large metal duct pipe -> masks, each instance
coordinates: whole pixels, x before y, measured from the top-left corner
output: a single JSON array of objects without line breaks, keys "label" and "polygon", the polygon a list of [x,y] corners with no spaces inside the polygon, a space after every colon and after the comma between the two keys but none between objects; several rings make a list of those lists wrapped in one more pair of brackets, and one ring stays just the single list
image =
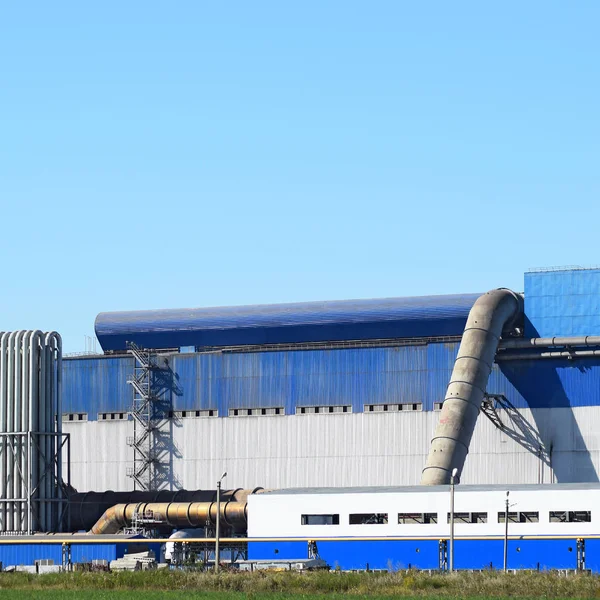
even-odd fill
[{"label": "large metal duct pipe", "polygon": [[469,314],[442,409],[439,422],[432,440],[426,465],[422,472],[421,485],[438,485],[450,483],[451,472],[456,468],[458,472],[457,482],[459,481],[488,381],[502,332],[511,329],[522,312],[523,302],[521,297],[510,290],[502,288],[486,293],[475,302]]},{"label": "large metal duct pipe", "polygon": [[[97,523],[102,520],[102,516],[116,505],[140,505],[199,504],[214,505],[213,514],[216,509],[216,490],[182,490],[140,491],[124,492],[77,492],[69,495],[69,531],[88,531],[93,529]],[[233,505],[238,504],[245,505],[248,495],[262,492],[263,488],[258,487],[252,490],[237,489],[221,491],[221,513],[226,510],[228,519],[236,520],[233,516]]]},{"label": "large metal duct pipe", "polygon": [[[174,528],[192,528],[203,527],[208,524],[217,522],[216,503],[201,502],[195,503],[177,502],[173,503],[151,503],[119,504],[109,508],[92,528],[90,534],[115,534],[121,529],[132,524],[136,512],[141,516],[151,514],[153,521],[160,525],[164,525]],[[247,528],[246,502],[230,502],[221,505],[221,521],[227,524],[237,531],[243,531]]]}]

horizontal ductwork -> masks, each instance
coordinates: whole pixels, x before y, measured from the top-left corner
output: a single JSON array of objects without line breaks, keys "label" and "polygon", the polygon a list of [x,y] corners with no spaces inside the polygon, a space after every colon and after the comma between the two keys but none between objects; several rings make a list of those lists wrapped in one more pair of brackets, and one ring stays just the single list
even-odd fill
[{"label": "horizontal ductwork", "polygon": [[570,350],[554,351],[532,352],[510,353],[505,353],[499,354],[495,359],[500,362],[507,361],[529,360],[546,359],[563,359],[572,360],[576,358],[589,358],[600,357],[600,349],[595,349],[593,350]]},{"label": "horizontal ductwork", "polygon": [[[181,490],[171,491],[148,492],[144,491],[99,493],[93,492],[72,494],[69,498],[71,531],[84,530],[99,534],[115,533],[131,524],[135,515],[142,517],[151,515],[158,528],[179,528],[200,527],[217,523],[216,490],[200,490],[194,491]],[[237,489],[221,491],[220,504],[221,524],[231,527],[235,531],[245,531],[247,524],[246,507],[248,495],[259,493],[264,489],[259,487],[252,490]]]},{"label": "horizontal ductwork", "polygon": [[581,347],[600,346],[600,336],[577,336],[573,337],[558,337],[536,338],[519,338],[503,340],[500,344],[500,349],[525,349],[551,347]]},{"label": "horizontal ductwork", "polygon": [[[114,534],[133,523],[136,515],[141,518],[148,519],[156,526],[167,526],[173,528],[197,528],[216,523],[217,515],[217,509],[216,502],[174,502],[172,503],[152,503],[118,504],[108,509],[91,529],[90,533],[98,535],[105,534]],[[220,505],[221,523],[229,526],[235,531],[246,531],[247,525],[246,502],[225,502]]]}]

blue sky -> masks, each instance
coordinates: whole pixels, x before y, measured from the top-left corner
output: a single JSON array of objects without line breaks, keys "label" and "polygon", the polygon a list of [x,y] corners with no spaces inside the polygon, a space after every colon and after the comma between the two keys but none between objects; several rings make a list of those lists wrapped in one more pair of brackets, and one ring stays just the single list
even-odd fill
[{"label": "blue sky", "polygon": [[31,328],[56,329],[64,336],[66,352],[81,350],[99,311],[472,292],[503,286],[522,290],[524,270],[531,267],[599,263],[600,191],[599,2],[482,2],[320,1],[58,2],[4,3],[0,11],[0,172],[2,281],[0,299],[0,329]]}]

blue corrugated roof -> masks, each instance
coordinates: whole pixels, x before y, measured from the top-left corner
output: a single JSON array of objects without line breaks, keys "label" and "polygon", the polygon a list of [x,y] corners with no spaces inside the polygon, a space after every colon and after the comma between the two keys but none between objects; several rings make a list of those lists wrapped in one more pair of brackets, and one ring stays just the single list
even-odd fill
[{"label": "blue corrugated roof", "polygon": [[316,302],[228,307],[154,310],[100,313],[95,322],[96,335],[103,349],[117,351],[126,349],[126,342],[131,341],[147,348],[162,348],[255,345],[423,337],[461,335],[470,309],[480,294],[436,296]]}]

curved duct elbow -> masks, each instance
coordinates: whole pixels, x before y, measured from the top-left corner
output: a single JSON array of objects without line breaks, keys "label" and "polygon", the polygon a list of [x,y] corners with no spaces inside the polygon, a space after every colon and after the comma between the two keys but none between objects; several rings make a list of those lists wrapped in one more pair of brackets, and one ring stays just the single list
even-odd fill
[{"label": "curved duct elbow", "polygon": [[502,288],[486,293],[477,300],[470,311],[442,408],[440,419],[433,437],[426,465],[422,473],[421,485],[440,485],[450,483],[451,472],[456,467],[459,481],[488,381],[502,332],[511,329],[522,313],[523,303],[522,297],[507,289]]},{"label": "curved duct elbow", "polygon": [[[102,533],[107,534],[112,534],[116,533],[127,524],[128,520],[126,514],[131,505],[125,504],[118,504],[106,510],[97,522],[92,528],[91,533],[98,534]],[[134,509],[138,505],[133,505]]]}]

